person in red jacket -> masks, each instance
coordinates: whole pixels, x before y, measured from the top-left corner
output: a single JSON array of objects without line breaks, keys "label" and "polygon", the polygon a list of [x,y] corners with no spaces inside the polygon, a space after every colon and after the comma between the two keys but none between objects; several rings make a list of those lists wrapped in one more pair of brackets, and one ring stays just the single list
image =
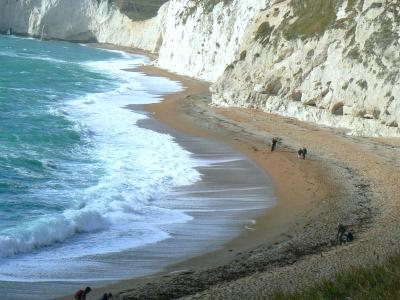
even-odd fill
[{"label": "person in red jacket", "polygon": [[86,287],[85,290],[79,290],[75,293],[74,298],[74,299],[79,300],[86,300],[86,295],[90,293],[91,289],[90,287]]}]

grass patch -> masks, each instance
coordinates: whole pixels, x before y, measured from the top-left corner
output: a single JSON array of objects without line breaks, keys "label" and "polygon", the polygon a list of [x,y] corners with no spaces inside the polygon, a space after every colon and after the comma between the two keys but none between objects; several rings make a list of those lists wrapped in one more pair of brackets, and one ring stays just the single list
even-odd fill
[{"label": "grass patch", "polygon": [[381,265],[377,265],[361,268],[355,268],[343,273],[337,274],[333,281],[324,281],[314,287],[298,293],[290,294],[279,293],[272,297],[273,300],[329,300],[350,299],[354,300],[377,299],[400,299],[400,291],[399,287],[400,275],[400,255],[398,254],[391,258],[385,263]]},{"label": "grass patch", "polygon": [[231,0],[195,0],[195,5],[191,7],[189,7],[183,12],[179,15],[179,18],[182,19],[184,25],[190,16],[194,14],[198,7],[198,6],[202,6],[203,8],[203,13],[206,14],[210,13],[214,8],[217,4],[222,3],[225,5],[229,4],[233,1]]},{"label": "grass patch", "polygon": [[347,57],[351,59],[355,60],[359,62],[362,62],[362,59],[361,54],[358,48],[356,47],[353,48],[348,52]]},{"label": "grass patch", "polygon": [[122,13],[126,15],[130,18],[135,21],[145,20],[156,16],[159,9],[162,5],[169,0],[111,0],[119,9]]},{"label": "grass patch", "polygon": [[259,27],[255,35],[255,40],[259,41],[261,44],[266,45],[269,41],[274,28],[273,26],[270,26],[269,22],[263,22]]},{"label": "grass patch", "polygon": [[[400,23],[400,20],[396,20],[394,21],[389,18],[385,15],[379,19],[380,28],[377,32],[369,37],[366,41],[362,50],[366,54],[372,56],[376,56],[379,58],[382,52],[396,42],[399,38],[399,33],[393,29],[393,22],[397,23],[396,25]],[[385,67],[381,62],[380,64],[384,69]]]},{"label": "grass patch", "polygon": [[208,13],[212,11],[216,5],[222,2],[226,5],[227,4],[232,1],[230,0],[199,0],[197,1],[200,5],[200,2],[204,7],[205,14],[206,13]]},{"label": "grass patch", "polygon": [[285,38],[288,40],[299,38],[309,38],[320,34],[326,31],[330,24],[335,21],[336,17],[335,4],[333,0],[291,0],[290,4],[293,9],[293,14],[296,19],[293,23],[287,25],[283,32]]},{"label": "grass patch", "polygon": [[347,0],[346,11],[347,12],[351,11],[355,6],[356,2],[356,0]]}]

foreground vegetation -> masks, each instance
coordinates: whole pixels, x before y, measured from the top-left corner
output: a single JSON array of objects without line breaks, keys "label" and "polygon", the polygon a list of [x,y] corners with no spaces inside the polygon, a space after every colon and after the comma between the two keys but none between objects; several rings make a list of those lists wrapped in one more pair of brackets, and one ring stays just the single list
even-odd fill
[{"label": "foreground vegetation", "polygon": [[400,290],[399,286],[400,280],[400,254],[391,258],[384,265],[376,265],[363,268],[354,268],[349,271],[337,275],[333,281],[324,281],[316,286],[301,292],[294,294],[279,293],[272,298],[275,300],[323,300],[349,299],[354,300],[377,299],[400,299]]}]

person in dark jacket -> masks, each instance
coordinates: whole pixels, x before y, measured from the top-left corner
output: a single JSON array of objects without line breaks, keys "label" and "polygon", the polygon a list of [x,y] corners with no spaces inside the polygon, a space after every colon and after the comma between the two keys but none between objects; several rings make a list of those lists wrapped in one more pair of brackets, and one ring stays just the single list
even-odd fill
[{"label": "person in dark jacket", "polygon": [[111,293],[104,293],[102,297],[102,298],[99,299],[101,300],[112,300],[112,296],[113,297]]},{"label": "person in dark jacket", "polygon": [[298,152],[298,157],[299,159],[303,157],[303,149],[299,149]]},{"label": "person in dark jacket", "polygon": [[337,230],[338,230],[337,233],[336,239],[339,244],[341,245],[343,240],[343,236],[346,231],[346,227],[342,224],[339,224]]},{"label": "person in dark jacket", "polygon": [[302,156],[304,160],[307,154],[307,148],[304,147],[302,150]]},{"label": "person in dark jacket", "polygon": [[271,152],[273,152],[276,148],[278,142],[278,138],[274,137],[273,136],[271,148]]}]

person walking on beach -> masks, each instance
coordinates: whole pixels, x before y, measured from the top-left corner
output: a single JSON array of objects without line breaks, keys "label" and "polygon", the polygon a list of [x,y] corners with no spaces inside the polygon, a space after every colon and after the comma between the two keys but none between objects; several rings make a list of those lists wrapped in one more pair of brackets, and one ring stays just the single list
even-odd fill
[{"label": "person walking on beach", "polygon": [[102,297],[101,296],[100,300],[112,300],[113,297],[111,293],[104,293]]},{"label": "person walking on beach", "polygon": [[307,154],[307,149],[304,147],[302,150],[302,157],[304,160]]},{"label": "person walking on beach", "polygon": [[345,244],[353,241],[354,239],[354,237],[351,231],[345,226],[341,224],[339,224],[338,227],[338,231],[337,236],[336,238],[339,245]]},{"label": "person walking on beach", "polygon": [[298,152],[298,157],[299,159],[303,157],[303,149],[299,149]]},{"label": "person walking on beach", "polygon": [[342,245],[344,238],[346,230],[347,232],[346,228],[343,224],[339,224],[338,227],[338,229],[336,239],[340,246],[341,245]]},{"label": "person walking on beach", "polygon": [[75,293],[74,298],[76,300],[86,300],[87,294],[89,294],[91,292],[91,288],[90,287],[86,287],[85,290],[79,290]]},{"label": "person walking on beach", "polygon": [[278,138],[274,137],[273,137],[272,141],[271,152],[272,152],[276,149],[277,141],[278,143]]}]

